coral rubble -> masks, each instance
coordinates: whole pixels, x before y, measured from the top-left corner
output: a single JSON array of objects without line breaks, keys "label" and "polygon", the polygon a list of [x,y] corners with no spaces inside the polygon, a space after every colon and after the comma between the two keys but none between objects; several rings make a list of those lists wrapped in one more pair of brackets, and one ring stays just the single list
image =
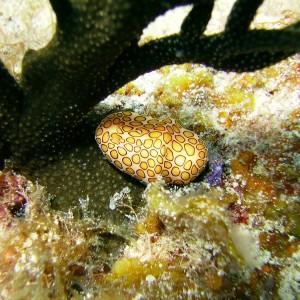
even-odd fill
[{"label": "coral rubble", "polygon": [[[0,69],[0,157],[6,168],[0,175],[0,298],[7,299],[187,299],[270,298],[296,299],[300,293],[300,228],[299,137],[300,123],[299,54],[291,55],[299,50],[299,21],[297,13],[285,11],[277,21],[254,16],[262,1],[238,0],[232,8],[223,31],[205,31],[212,12],[213,0],[186,8],[180,32],[158,39],[146,36],[139,44],[137,38],[149,21],[170,7],[188,2],[176,1],[153,2],[119,1],[51,1],[58,22],[53,40],[43,49],[26,54],[19,86],[4,68]],[[209,149],[209,166],[197,180],[186,186],[171,186],[159,180],[145,188],[110,166],[97,148],[93,135],[100,118],[116,109],[127,109],[156,118],[172,118],[182,126],[197,133]],[[162,67],[123,86],[137,75]],[[119,87],[121,88],[99,103],[97,103]],[[179,65],[163,66],[170,63],[186,63]],[[33,183],[15,171],[32,179]]]}]

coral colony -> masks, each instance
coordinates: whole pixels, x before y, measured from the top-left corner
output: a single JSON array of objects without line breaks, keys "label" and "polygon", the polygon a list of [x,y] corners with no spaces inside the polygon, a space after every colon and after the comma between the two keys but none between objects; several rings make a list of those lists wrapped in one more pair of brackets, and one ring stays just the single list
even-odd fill
[{"label": "coral colony", "polygon": [[[140,0],[93,1],[87,0],[50,0],[57,21],[55,32],[50,42],[42,48],[27,52],[19,68],[10,67],[19,55],[10,52],[11,63],[1,64],[0,73],[0,248],[0,299],[11,299],[296,299],[300,293],[300,189],[299,182],[300,80],[299,69],[300,63],[299,2],[295,1],[295,9],[286,5],[294,0],[279,2],[236,0],[229,8],[228,1]],[[8,27],[18,23],[13,15],[9,16],[0,12],[1,33],[14,37]],[[176,31],[170,31],[157,23],[178,27]],[[164,28],[164,34],[157,35],[158,28]],[[0,48],[0,53],[8,53],[8,48]],[[223,18],[224,27],[218,23]]]}]

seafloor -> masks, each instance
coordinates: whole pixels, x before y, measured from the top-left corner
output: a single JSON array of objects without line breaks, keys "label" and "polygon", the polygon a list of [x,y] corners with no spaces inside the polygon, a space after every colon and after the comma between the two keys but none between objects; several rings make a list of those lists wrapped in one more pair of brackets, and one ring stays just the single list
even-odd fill
[{"label": "seafloor", "polygon": [[[129,83],[102,102],[95,109],[101,115],[113,109],[128,109],[160,118],[173,118],[184,127],[197,133],[206,143],[209,149],[209,165],[206,171],[196,182],[186,186],[170,187],[160,180],[146,187],[141,199],[132,199],[129,188],[121,190],[107,201],[107,206],[121,214],[131,225],[124,228],[117,226],[108,220],[99,220],[89,208],[89,198],[78,199],[79,207],[70,207],[69,213],[52,210],[46,188],[30,182],[20,175],[11,173],[0,173],[0,299],[185,299],[300,299],[300,181],[300,55],[295,55],[275,65],[253,72],[239,74],[222,72],[199,65],[168,66],[140,77],[136,81]],[[295,19],[296,13],[286,10],[280,19],[260,14],[253,26],[268,28],[284,26]],[[25,207],[20,216],[15,218],[15,212],[21,207]],[[20,69],[11,67],[12,73]]]}]

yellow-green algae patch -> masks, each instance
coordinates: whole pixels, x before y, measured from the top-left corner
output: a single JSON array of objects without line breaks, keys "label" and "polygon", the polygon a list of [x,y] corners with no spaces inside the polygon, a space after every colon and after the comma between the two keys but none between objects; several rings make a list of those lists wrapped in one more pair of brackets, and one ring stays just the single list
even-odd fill
[{"label": "yellow-green algae patch", "polygon": [[[179,73],[205,69],[203,77],[214,78],[204,87],[193,89],[192,83],[184,92],[180,109],[166,109],[158,97],[150,101],[141,87],[133,83],[117,96],[126,97],[125,102],[132,97],[135,104],[141,96],[144,105],[141,113],[147,112],[153,116],[166,117],[172,116],[182,124],[206,137],[225,164],[221,186],[213,187],[203,183],[197,183],[182,189],[170,189],[159,182],[150,186],[144,193],[144,199],[133,199],[130,205],[119,203],[117,220],[124,220],[123,225],[112,220],[96,217],[100,211],[109,210],[109,196],[99,194],[98,203],[92,203],[88,210],[91,214],[75,221],[72,214],[57,212],[48,207],[45,194],[31,197],[25,219],[16,219],[11,227],[1,227],[0,270],[1,280],[0,286],[1,296],[36,298],[46,294],[50,297],[65,297],[115,299],[130,299],[137,297],[150,299],[179,298],[207,298],[222,297],[243,298],[247,293],[257,298],[266,292],[273,297],[293,296],[299,294],[300,255],[299,242],[300,231],[299,178],[299,101],[299,79],[298,73],[299,57],[295,56],[275,66],[249,74],[229,74],[226,80],[223,72],[215,73],[201,66],[183,66],[179,68]],[[169,78],[173,76],[174,66],[161,71]],[[146,205],[143,211],[135,212],[132,203]],[[190,80],[193,76],[179,77],[175,80]],[[228,118],[217,118],[223,112],[228,113]],[[161,81],[156,87],[167,86],[167,82]],[[223,105],[216,105],[223,99],[230,99]],[[168,90],[175,98],[177,90]],[[239,87],[246,87],[240,96]]]},{"label": "yellow-green algae patch", "polygon": [[[80,206],[70,209],[68,213],[58,212],[50,208],[51,197],[47,196],[44,187],[26,181],[26,189],[13,189],[12,192],[20,193],[27,199],[26,212],[24,216],[19,218],[8,215],[1,219],[0,228],[0,299],[63,299],[91,297],[93,290],[100,287],[94,286],[97,279],[109,270],[112,263],[129,236],[125,232],[108,222],[103,222],[91,215],[88,206],[88,200],[81,199]],[[1,218],[3,214],[2,204],[9,204],[12,200],[12,193],[0,193]],[[82,218],[74,218],[79,213]]]},{"label": "yellow-green algae patch", "polygon": [[[165,298],[169,295],[180,295],[180,297],[194,297],[199,298],[217,296],[233,280],[232,276],[237,277],[247,270],[252,270],[256,267],[260,267],[269,256],[254,245],[247,244],[243,237],[239,236],[235,227],[229,216],[228,205],[224,200],[226,195],[222,189],[218,188],[210,189],[203,184],[183,189],[168,189],[162,181],[148,186],[144,196],[147,202],[147,213],[136,225],[138,239],[127,246],[122,257],[113,265],[111,274],[104,278],[106,283],[111,284],[118,293],[123,293],[129,297],[138,294],[150,299]],[[244,250],[240,253],[236,243],[242,243],[250,248]],[[246,231],[245,237],[254,241],[256,237]],[[250,258],[245,257],[245,253],[249,253]]]},{"label": "yellow-green algae patch", "polygon": [[[196,65],[169,66],[162,69],[153,78],[159,78],[158,84],[154,79],[151,92],[146,93],[140,81],[132,82],[133,86],[139,90],[139,95],[133,95],[136,105],[132,107],[156,117],[172,117],[186,127],[199,133],[215,152],[219,153],[218,159],[225,164],[220,187],[211,187],[202,183],[176,190],[157,183],[149,187],[144,194],[147,205],[143,215],[139,216],[136,226],[137,240],[132,242],[113,266],[110,274],[104,277],[103,283],[108,291],[112,286],[115,296],[127,297],[166,298],[172,295],[180,297],[209,298],[225,297],[242,298],[247,294],[257,297],[262,295],[286,297],[292,299],[300,292],[298,280],[300,275],[299,222],[300,218],[299,191],[299,80],[299,54],[269,68],[254,72],[241,74],[227,74]],[[209,79],[201,86],[195,82],[195,77]],[[134,281],[129,277],[132,270]]]}]

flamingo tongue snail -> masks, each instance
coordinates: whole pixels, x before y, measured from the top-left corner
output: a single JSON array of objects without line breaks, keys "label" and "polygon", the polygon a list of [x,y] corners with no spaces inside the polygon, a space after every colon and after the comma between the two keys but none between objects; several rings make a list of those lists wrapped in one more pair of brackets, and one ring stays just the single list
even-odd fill
[{"label": "flamingo tongue snail", "polygon": [[116,166],[120,170],[132,176],[145,184],[154,182],[160,175],[166,183],[177,184],[186,184],[195,180],[199,174],[203,171],[207,162],[208,151],[203,142],[194,132],[184,129],[172,119],[169,118],[161,120],[127,111],[124,111],[111,114],[104,118],[96,129],[95,138],[100,148],[108,160]]}]

